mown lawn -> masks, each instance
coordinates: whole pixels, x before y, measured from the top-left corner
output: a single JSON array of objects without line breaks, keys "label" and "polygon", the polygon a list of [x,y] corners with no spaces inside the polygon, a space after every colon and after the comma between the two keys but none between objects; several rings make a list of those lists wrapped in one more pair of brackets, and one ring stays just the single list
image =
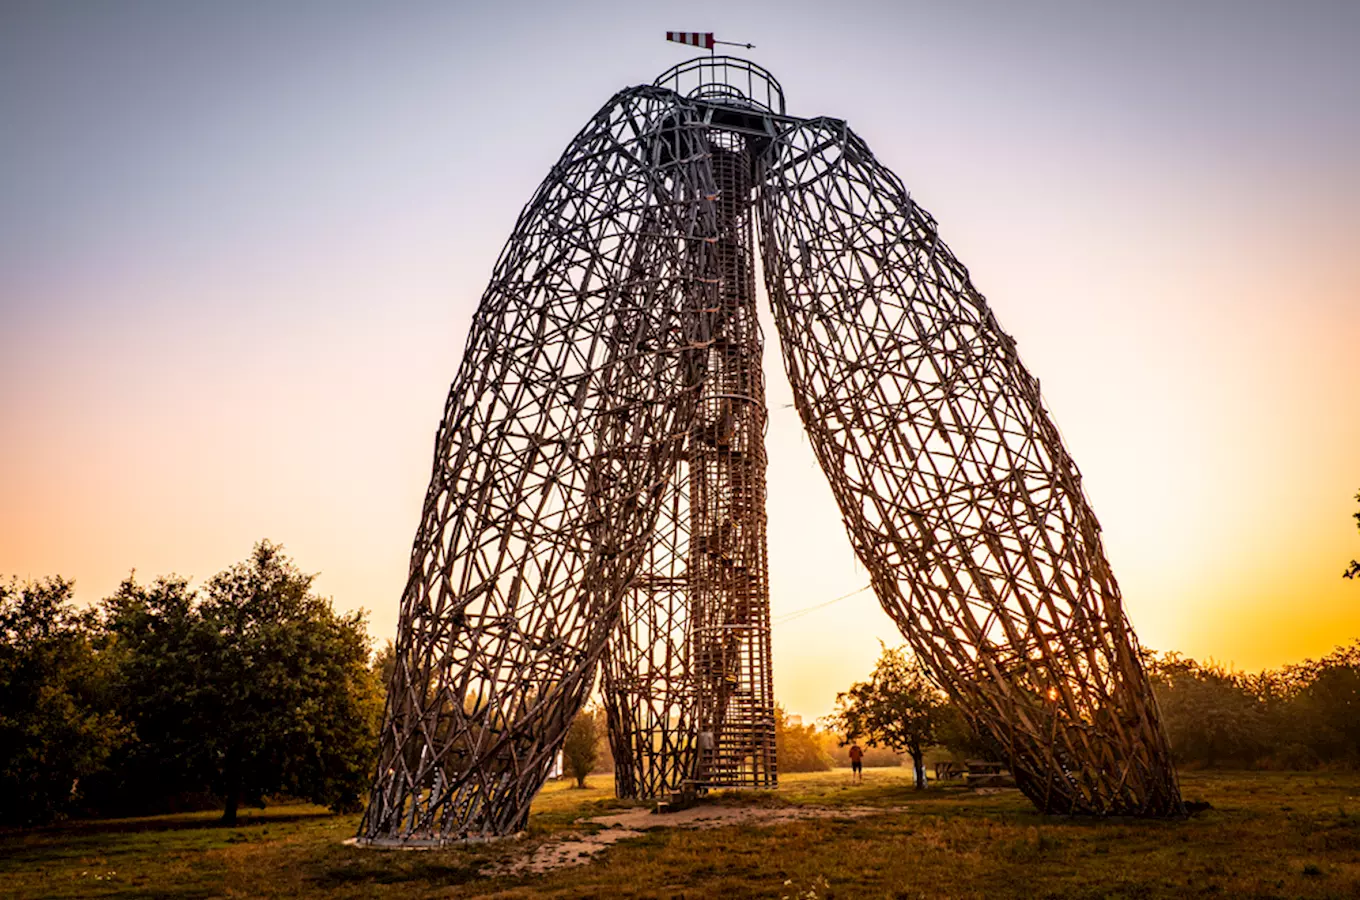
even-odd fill
[{"label": "mown lawn", "polygon": [[830,818],[772,826],[741,826],[702,831],[666,829],[615,845],[589,864],[540,876],[484,878],[476,873],[484,864],[570,828],[577,818],[618,808],[608,777],[595,778],[584,792],[550,784],[538,800],[524,841],[424,852],[374,851],[343,846],[357,825],[357,816],[333,816],[314,806],[290,805],[247,811],[237,828],[218,826],[215,813],[85,822],[22,832],[0,832],[0,897],[639,897],[994,898],[1360,897],[1360,774],[1186,773],[1181,778],[1186,798],[1208,800],[1214,808],[1184,822],[1088,821],[1040,817],[1017,792],[981,795],[949,787],[913,793],[906,770],[870,770],[863,787],[851,787],[846,772],[786,776],[779,793],[721,798],[716,802],[884,807],[884,814],[854,820]]}]

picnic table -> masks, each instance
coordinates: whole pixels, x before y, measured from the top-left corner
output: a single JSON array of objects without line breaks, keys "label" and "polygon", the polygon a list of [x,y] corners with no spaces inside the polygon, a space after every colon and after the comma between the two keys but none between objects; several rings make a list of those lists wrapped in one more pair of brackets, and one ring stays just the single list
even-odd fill
[{"label": "picnic table", "polygon": [[938,761],[934,763],[935,777],[937,781],[961,777],[963,771],[958,764],[950,759],[945,761]]},{"label": "picnic table", "polygon": [[1014,786],[1014,779],[1008,772],[1003,762],[980,760],[968,760],[966,764],[967,768],[965,780],[968,785]]}]

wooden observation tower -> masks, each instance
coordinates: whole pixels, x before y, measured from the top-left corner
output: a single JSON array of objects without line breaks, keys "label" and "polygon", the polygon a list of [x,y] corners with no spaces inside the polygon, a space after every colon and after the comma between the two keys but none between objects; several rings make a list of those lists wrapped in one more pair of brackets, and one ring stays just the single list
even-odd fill
[{"label": "wooden observation tower", "polygon": [[765,788],[776,784],[765,497],[765,405],[755,281],[757,249],[794,401],[879,600],[934,678],[1008,762],[1022,790],[1045,812],[1175,816],[1184,811],[1155,702],[1078,472],[1010,340],[927,214],[841,119],[789,117],[776,79],[748,60],[709,55],[674,67],[651,84],[620,91],[579,132],[522,212],[485,291],[446,405],[404,595],[377,769],[359,840],[376,845],[427,845],[513,833],[525,827],[530,801],[549,775],[567,730],[601,676],[620,796],[660,797],[686,785]]}]

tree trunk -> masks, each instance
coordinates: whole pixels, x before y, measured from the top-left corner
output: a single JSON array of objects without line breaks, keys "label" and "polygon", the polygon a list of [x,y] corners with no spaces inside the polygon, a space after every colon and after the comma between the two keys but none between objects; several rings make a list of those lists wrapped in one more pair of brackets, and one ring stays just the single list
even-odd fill
[{"label": "tree trunk", "polygon": [[918,746],[915,746],[910,749],[910,754],[913,762],[916,790],[924,790],[926,786],[924,763],[923,758],[924,754],[922,749]]},{"label": "tree trunk", "polygon": [[230,750],[225,761],[225,807],[221,822],[226,825],[235,825],[237,821],[237,813],[241,796],[241,788],[240,767],[234,750]]},{"label": "tree trunk", "polygon": [[239,804],[240,794],[239,789],[234,786],[228,789],[225,801],[225,809],[221,820],[223,824],[234,826],[237,822],[237,813]]}]

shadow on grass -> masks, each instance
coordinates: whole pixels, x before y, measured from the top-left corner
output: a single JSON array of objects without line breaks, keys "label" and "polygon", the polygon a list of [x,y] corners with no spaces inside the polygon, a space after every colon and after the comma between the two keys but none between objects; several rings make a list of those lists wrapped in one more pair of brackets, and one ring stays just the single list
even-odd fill
[{"label": "shadow on grass", "polygon": [[428,858],[437,851],[414,853],[366,850],[363,855],[329,862],[307,878],[309,884],[327,892],[366,885],[394,885],[406,883],[417,883],[423,888],[434,886],[454,886],[464,884],[478,878],[483,861],[479,859],[452,860],[447,857]]},{"label": "shadow on grass", "polygon": [[261,810],[239,814],[236,824],[225,824],[218,812],[181,813],[131,818],[73,820],[36,827],[0,829],[0,841],[31,836],[49,836],[132,833],[152,831],[186,831],[212,829],[234,830],[261,825],[286,824],[338,816],[325,808],[307,807],[300,809],[291,806],[279,811]]}]

